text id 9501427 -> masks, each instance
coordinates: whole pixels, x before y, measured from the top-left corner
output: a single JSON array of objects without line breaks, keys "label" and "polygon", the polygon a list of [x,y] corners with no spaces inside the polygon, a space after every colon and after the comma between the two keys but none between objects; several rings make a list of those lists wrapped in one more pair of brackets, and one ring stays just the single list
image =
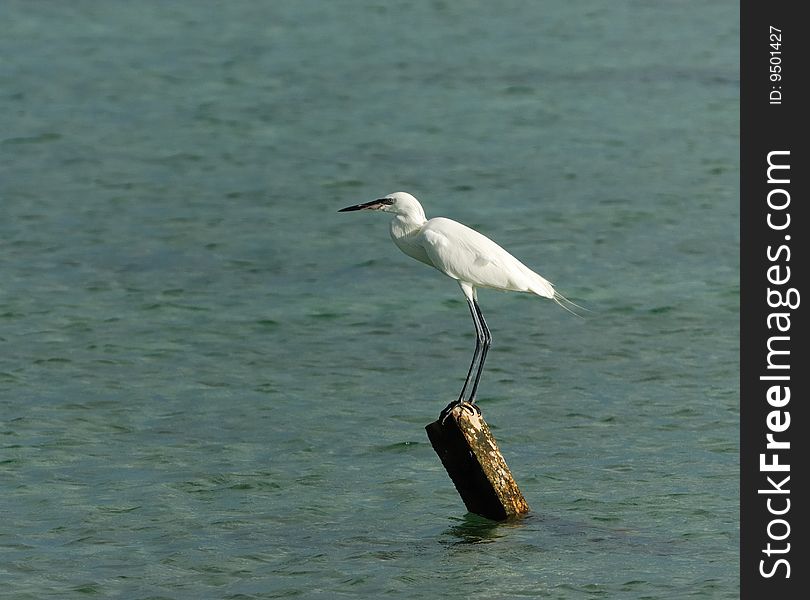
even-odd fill
[{"label": "text id 9501427", "polygon": [[782,102],[782,79],[783,75],[782,54],[782,30],[772,25],[769,28],[769,43],[770,47],[769,70],[769,77],[771,84],[769,95],[769,104],[774,105],[780,105]]}]

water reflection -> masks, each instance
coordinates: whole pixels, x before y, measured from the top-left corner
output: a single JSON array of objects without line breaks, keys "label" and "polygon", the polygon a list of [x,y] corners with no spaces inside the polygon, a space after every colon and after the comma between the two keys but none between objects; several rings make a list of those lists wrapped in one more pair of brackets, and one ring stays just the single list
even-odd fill
[{"label": "water reflection", "polygon": [[444,535],[451,539],[450,544],[471,544],[490,543],[506,535],[508,530],[525,527],[528,517],[499,522],[491,520],[472,513],[468,513],[458,519],[458,523],[445,530]]}]

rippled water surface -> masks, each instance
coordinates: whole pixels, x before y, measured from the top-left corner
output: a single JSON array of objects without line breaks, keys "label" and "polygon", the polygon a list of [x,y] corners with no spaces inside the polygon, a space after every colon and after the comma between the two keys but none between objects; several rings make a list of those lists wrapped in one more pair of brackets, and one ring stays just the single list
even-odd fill
[{"label": "rippled water surface", "polygon": [[[10,598],[514,598],[737,598],[738,594],[738,8],[735,2],[295,2],[9,2],[0,23],[0,484],[0,577]],[[459,390],[473,347],[473,330],[464,300],[453,281],[401,254],[390,242],[384,215],[335,211],[402,188],[421,197],[429,216],[450,215],[500,242],[591,312],[579,320],[540,298],[483,290],[479,297],[495,339],[480,390],[480,405],[533,512],[519,523],[498,524],[468,515],[422,429]]]}]

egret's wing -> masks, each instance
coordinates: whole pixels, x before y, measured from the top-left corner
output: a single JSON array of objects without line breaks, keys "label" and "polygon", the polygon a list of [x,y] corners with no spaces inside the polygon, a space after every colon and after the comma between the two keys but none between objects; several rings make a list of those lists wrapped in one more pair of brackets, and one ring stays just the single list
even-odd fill
[{"label": "egret's wing", "polygon": [[452,278],[470,283],[475,286],[506,290],[532,292],[547,297],[553,297],[554,293],[553,286],[546,280],[534,272],[492,240],[462,224],[445,218],[435,218],[428,221],[423,227],[419,235],[418,241],[436,268]]}]

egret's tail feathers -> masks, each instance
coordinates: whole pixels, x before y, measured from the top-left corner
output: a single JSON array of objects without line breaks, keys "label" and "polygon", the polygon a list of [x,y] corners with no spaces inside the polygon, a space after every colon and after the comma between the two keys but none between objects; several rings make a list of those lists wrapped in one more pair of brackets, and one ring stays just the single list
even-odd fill
[{"label": "egret's tail feathers", "polygon": [[552,300],[568,312],[579,318],[584,318],[583,316],[577,313],[574,309],[575,308],[588,312],[592,312],[590,310],[575,303],[564,296],[555,290],[552,299]]},{"label": "egret's tail feathers", "polygon": [[552,284],[547,280],[541,276],[527,269],[527,270],[531,277],[530,281],[527,286],[529,291],[539,296],[551,299],[554,299],[556,292]]},{"label": "egret's tail feathers", "polygon": [[529,291],[539,296],[551,299],[568,312],[579,318],[585,318],[574,310],[576,308],[590,313],[589,309],[583,307],[570,300],[555,290],[553,284],[538,274],[530,271],[531,278],[531,282],[529,286]]}]

